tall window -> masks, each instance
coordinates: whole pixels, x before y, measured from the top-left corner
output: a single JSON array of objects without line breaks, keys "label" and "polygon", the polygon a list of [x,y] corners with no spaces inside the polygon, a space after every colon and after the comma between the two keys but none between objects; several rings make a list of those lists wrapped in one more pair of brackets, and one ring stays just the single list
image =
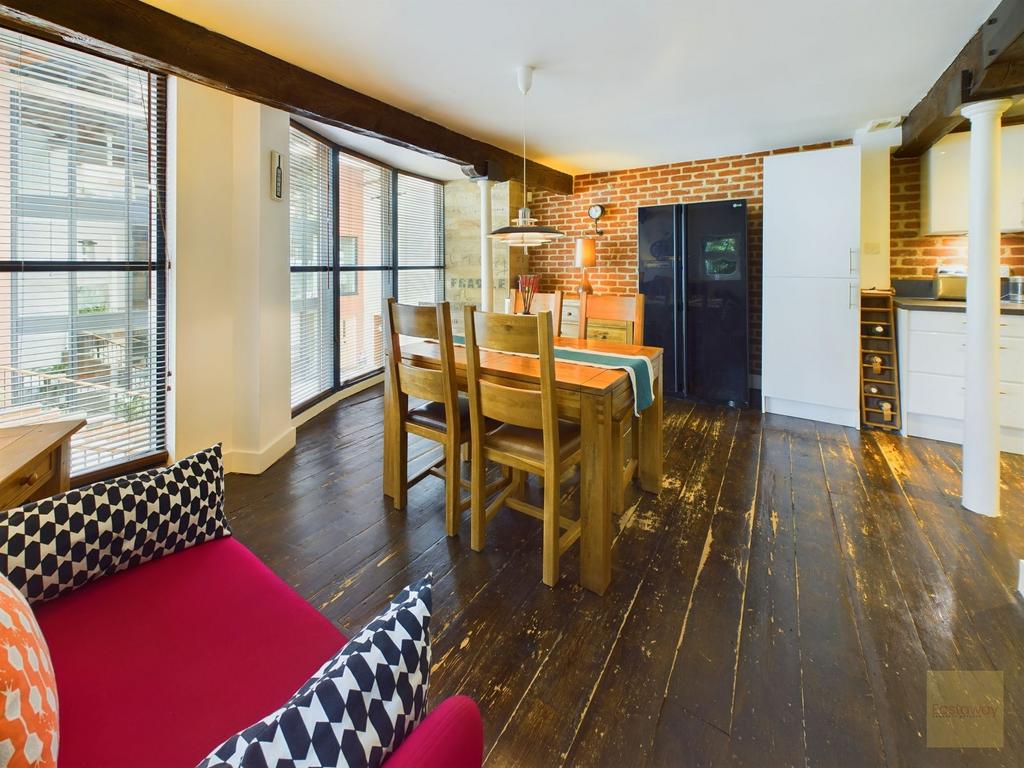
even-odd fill
[{"label": "tall window", "polygon": [[331,186],[331,156],[327,146],[296,130],[292,130],[290,138],[290,254],[291,276],[291,400],[293,406],[310,400],[334,386],[333,285],[334,256],[333,252]]},{"label": "tall window", "polygon": [[165,266],[163,233],[165,80],[158,76],[0,28],[0,426],[64,418],[85,418],[88,425],[71,439],[71,471],[75,474],[162,452],[165,448]]},{"label": "tall window", "polygon": [[443,184],[411,175],[352,154],[298,126],[292,126],[290,146],[292,312],[291,317],[292,361],[292,406],[297,411],[356,380],[381,371],[383,364],[383,304],[390,295],[409,303],[433,303],[444,299]]}]

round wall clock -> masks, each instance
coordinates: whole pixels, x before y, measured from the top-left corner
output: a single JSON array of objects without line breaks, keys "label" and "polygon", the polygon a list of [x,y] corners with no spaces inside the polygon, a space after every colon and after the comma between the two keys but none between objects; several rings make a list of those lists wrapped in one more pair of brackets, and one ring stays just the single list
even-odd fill
[{"label": "round wall clock", "polygon": [[605,211],[604,205],[596,204],[591,206],[588,210],[588,216],[596,222],[602,217]]}]

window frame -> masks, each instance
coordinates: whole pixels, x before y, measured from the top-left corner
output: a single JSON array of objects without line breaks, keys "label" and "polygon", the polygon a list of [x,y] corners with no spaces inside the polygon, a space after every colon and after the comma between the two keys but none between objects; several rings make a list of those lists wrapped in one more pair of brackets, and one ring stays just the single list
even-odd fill
[{"label": "window frame", "polygon": [[[441,263],[433,266],[402,266],[399,257],[398,177],[408,176],[439,185],[442,191],[442,215],[444,181],[401,170],[339,144],[293,118],[290,122],[290,127],[325,145],[330,153],[332,264],[328,266],[302,265],[289,265],[290,274],[305,272],[332,273],[333,326],[332,333],[334,346],[332,386],[325,390],[292,407],[291,412],[293,418],[343,390],[381,374],[385,370],[382,366],[349,378],[343,378],[341,367],[341,296],[358,294],[360,286],[360,273],[374,272],[389,275],[382,278],[389,298],[398,296],[399,274],[404,271],[433,272],[437,277],[443,301],[446,289],[444,255],[444,229],[441,230]],[[341,199],[339,155],[346,155],[382,168],[390,176],[390,247],[385,263],[378,265],[343,265],[340,229]],[[352,280],[352,290],[342,290],[342,277]]]},{"label": "window frame", "polygon": [[[6,31],[51,45],[85,54],[143,73],[149,80],[149,97],[155,102],[150,106],[154,117],[147,139],[153,189],[148,215],[150,220],[150,249],[146,259],[103,260],[51,259],[18,259],[0,260],[0,273],[18,274],[47,273],[75,274],[92,272],[147,273],[153,282],[155,355],[154,359],[153,428],[159,437],[156,450],[128,456],[121,461],[83,468],[70,476],[74,487],[165,464],[169,460],[167,412],[168,372],[168,335],[167,290],[169,263],[166,240],[168,156],[168,77],[144,66],[126,64],[112,57],[25,32],[12,25],[0,24]],[[12,130],[11,172],[11,245],[13,258],[18,240],[13,224],[24,204],[31,208],[31,201],[21,201],[16,190],[16,139]],[[10,110],[20,109],[12,97]],[[102,207],[106,201],[91,201]],[[133,310],[129,307],[125,311],[130,316]],[[119,203],[110,202],[113,210]]]}]

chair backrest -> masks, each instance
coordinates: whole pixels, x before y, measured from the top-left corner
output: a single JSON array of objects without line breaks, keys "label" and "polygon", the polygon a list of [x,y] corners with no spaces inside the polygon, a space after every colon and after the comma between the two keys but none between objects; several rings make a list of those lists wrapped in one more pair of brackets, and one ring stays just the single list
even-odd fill
[{"label": "chair backrest", "polygon": [[[386,315],[388,325],[385,335],[387,347],[387,365],[390,379],[389,385],[394,387],[394,394],[399,395],[404,419],[408,396],[445,404],[446,420],[450,434],[459,434],[459,410],[457,406],[457,386],[454,367],[454,356],[450,309],[448,302],[427,306],[402,305],[393,298],[388,298]],[[440,368],[419,364],[403,356],[401,336],[438,341],[440,353]]]},{"label": "chair backrest", "polygon": [[[563,291],[557,290],[552,293],[535,293],[531,303],[531,313],[535,314],[545,311],[550,311],[552,315],[554,336],[559,337],[561,333],[561,328],[563,297]],[[522,292],[517,289],[513,289],[512,313],[518,315],[524,313],[525,304]]]},{"label": "chair backrest", "polygon": [[601,295],[584,293],[581,298],[578,337],[586,340],[588,320],[604,320],[628,322],[632,324],[634,345],[643,345],[644,307],[644,294],[622,295]]},{"label": "chair backrest", "polygon": [[[474,436],[484,434],[482,430],[485,417],[523,427],[544,430],[545,453],[557,457],[559,449],[558,442],[552,314],[548,310],[532,316],[477,312],[474,306],[466,306],[465,313],[466,354],[471,421]],[[480,349],[538,356],[540,371],[540,385],[491,376],[482,372]]]}]

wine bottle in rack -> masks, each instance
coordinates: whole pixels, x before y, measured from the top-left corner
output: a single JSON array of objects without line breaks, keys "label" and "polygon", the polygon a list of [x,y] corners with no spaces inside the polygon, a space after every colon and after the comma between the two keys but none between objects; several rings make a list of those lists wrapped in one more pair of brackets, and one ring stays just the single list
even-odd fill
[{"label": "wine bottle in rack", "polygon": [[885,336],[885,327],[882,325],[875,325],[870,329],[874,335],[881,336]]},{"label": "wine bottle in rack", "polygon": [[885,422],[891,422],[893,418],[892,404],[884,400],[881,404],[881,409],[883,414],[883,418]]},{"label": "wine bottle in rack", "polygon": [[880,394],[880,391],[878,387],[874,385],[868,385],[865,390],[867,394],[876,395]]},{"label": "wine bottle in rack", "polygon": [[883,359],[877,354],[872,355],[870,354],[865,356],[865,363],[871,366],[872,372],[875,374],[881,374],[881,367],[883,363]]}]

